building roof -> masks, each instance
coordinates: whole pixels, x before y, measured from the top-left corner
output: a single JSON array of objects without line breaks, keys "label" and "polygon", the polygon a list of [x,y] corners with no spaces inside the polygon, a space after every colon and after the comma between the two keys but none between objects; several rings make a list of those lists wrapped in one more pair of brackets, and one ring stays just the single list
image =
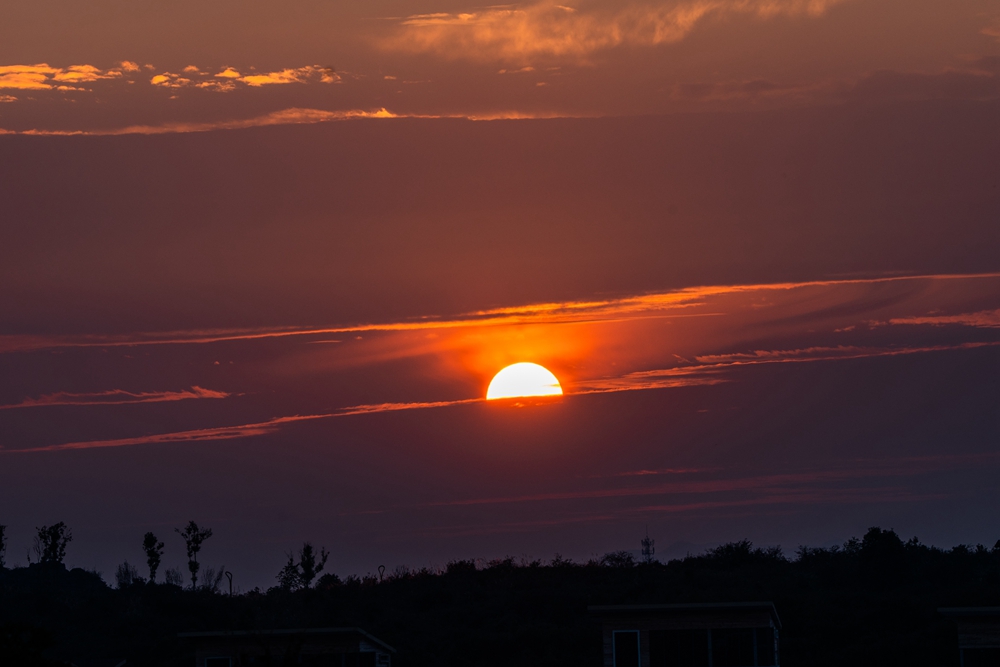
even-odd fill
[{"label": "building roof", "polygon": [[588,606],[588,611],[597,614],[636,613],[661,614],[679,614],[695,612],[703,612],[707,613],[718,612],[765,611],[770,614],[777,628],[781,629],[781,623],[776,610],[772,602],[730,602],[728,603],[698,603],[676,604],[642,604],[620,605],[604,605]]},{"label": "building roof", "polygon": [[1000,616],[1000,607],[947,607],[936,610],[946,616],[955,617],[988,616]]},{"label": "building roof", "polygon": [[229,638],[269,636],[300,635],[359,634],[368,640],[391,652],[396,653],[395,649],[362,629],[355,627],[343,627],[341,628],[316,628],[282,629],[251,631],[222,631],[188,632],[179,633],[178,636],[184,638]]}]

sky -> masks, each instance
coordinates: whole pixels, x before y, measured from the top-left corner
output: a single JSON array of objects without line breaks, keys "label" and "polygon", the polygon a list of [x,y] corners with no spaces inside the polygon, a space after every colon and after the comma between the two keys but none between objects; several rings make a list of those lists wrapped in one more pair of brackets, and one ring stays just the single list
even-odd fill
[{"label": "sky", "polygon": [[[167,543],[164,567],[183,568],[183,542],[172,530],[193,519],[215,531],[201,554],[206,567],[226,566],[241,590],[272,585],[289,552],[308,540],[331,550],[330,568],[342,575],[470,558],[589,558],[620,549],[636,551],[647,530],[664,560],[747,537],[759,545],[832,545],[877,525],[942,546],[996,542],[1000,427],[1000,7],[984,0],[715,0],[478,5],[456,1],[65,2],[11,0],[0,25],[0,524],[9,525],[8,563],[26,564],[35,527],[65,521],[74,531],[67,564],[111,573],[120,561],[142,564],[141,535],[152,529]],[[563,397],[485,402],[487,384],[505,365],[540,363],[560,378]]]}]

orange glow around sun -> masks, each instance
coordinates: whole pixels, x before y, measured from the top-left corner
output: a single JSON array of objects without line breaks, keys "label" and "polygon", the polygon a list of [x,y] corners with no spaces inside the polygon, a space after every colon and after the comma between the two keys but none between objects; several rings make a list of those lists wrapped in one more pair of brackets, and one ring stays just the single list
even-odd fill
[{"label": "orange glow around sun", "polygon": [[521,362],[508,366],[497,373],[492,380],[487,391],[487,400],[521,397],[555,396],[564,394],[556,376],[542,366],[528,362]]}]

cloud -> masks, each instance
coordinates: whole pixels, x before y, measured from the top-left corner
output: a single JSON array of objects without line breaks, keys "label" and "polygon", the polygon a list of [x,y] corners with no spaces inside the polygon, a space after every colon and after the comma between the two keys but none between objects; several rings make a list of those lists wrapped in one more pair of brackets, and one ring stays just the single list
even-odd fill
[{"label": "cloud", "polygon": [[193,399],[220,399],[230,397],[229,393],[193,386],[188,390],[152,392],[131,392],[123,390],[113,390],[102,392],[85,393],[57,392],[43,395],[37,398],[27,398],[16,404],[0,405],[0,410],[54,406],[78,406],[111,405],[168,402]]},{"label": "cloud", "polygon": [[[298,83],[338,83],[342,78],[330,67],[311,65],[262,73],[254,72],[244,75],[229,67],[214,75],[194,65],[189,65],[179,73],[165,71],[154,75],[148,80],[151,85],[164,88],[197,88],[224,92],[234,90],[239,83],[252,88],[265,86]],[[107,70],[88,64],[71,65],[66,67],[56,67],[43,63],[31,65],[10,65],[0,66],[0,89],[33,90],[90,90],[82,84],[90,84],[98,81],[118,79],[134,81],[131,77],[142,70],[138,63],[126,60]]]},{"label": "cloud", "polygon": [[988,36],[993,37],[1000,41],[1000,19],[996,19],[995,21],[981,30],[981,34]]},{"label": "cloud", "polygon": [[[1000,272],[969,274],[929,274],[774,283],[703,286],[600,300],[549,302],[481,310],[452,317],[425,316],[414,320],[325,327],[302,328],[298,327],[240,329],[215,329],[141,333],[122,336],[100,335],[68,336],[0,335],[0,354],[29,350],[94,347],[126,347],[156,345],[191,345],[350,333],[435,330],[532,324],[559,324],[617,320],[674,317],[715,317],[721,313],[709,312],[688,313],[684,311],[705,304],[709,298],[734,294],[785,292],[815,287],[839,287],[911,282],[979,280],[1000,278]],[[335,118],[356,117],[337,112]],[[327,114],[316,110],[292,110]],[[387,117],[379,115],[368,113],[365,117]]]},{"label": "cloud", "polygon": [[14,65],[0,66],[0,88],[27,90],[75,90],[67,85],[93,82],[98,80],[119,78],[123,75],[124,65],[106,70],[102,70],[91,65],[72,65],[65,68],[52,67],[45,63],[33,65]]},{"label": "cloud", "polygon": [[[959,325],[980,328],[1000,328],[1000,309],[950,315],[929,315],[913,317],[893,318],[886,323],[893,325],[930,325],[934,326]],[[882,322],[874,322],[873,325],[886,324]]]},{"label": "cloud", "polygon": [[547,1],[525,6],[503,6],[462,13],[440,13],[412,15],[401,20],[394,34],[379,43],[386,50],[433,54],[448,59],[524,62],[539,57],[573,58],[582,59],[598,51],[625,45],[652,46],[680,41],[701,21],[712,15],[747,14],[766,19],[777,15],[818,17],[840,0],[676,0],[657,4],[629,4],[615,11],[581,10]]},{"label": "cloud", "polygon": [[202,132],[221,130],[243,129],[278,125],[307,124],[355,119],[374,119],[395,118],[399,116],[383,108],[368,110],[355,109],[347,110],[330,110],[291,108],[247,119],[229,120],[196,123],[188,122],[167,123],[160,125],[136,125],[106,130],[75,131],[53,130],[37,130],[12,131],[0,129],[0,134],[16,134],[30,136],[115,136],[139,134],[144,135]]},{"label": "cloud", "polygon": [[816,347],[788,350],[758,350],[748,353],[697,356],[696,360],[709,369],[719,369],[727,367],[773,363],[797,363],[823,361],[846,360],[964,350],[1000,346],[1000,341],[988,341],[986,342],[969,342],[946,345],[877,348],[871,347],[840,346],[834,347]]},{"label": "cloud", "polygon": [[[622,376],[570,384],[568,395],[647,390],[718,384],[727,380],[717,375],[728,369],[750,365],[792,362],[796,363],[855,359],[974,349],[1000,346],[1000,341],[922,347],[869,349],[844,347],[828,348],[817,347],[798,350],[773,350],[698,357],[699,364],[681,367],[634,372]],[[76,442],[22,449],[0,449],[4,453],[46,452],[141,445],[235,439],[273,434],[285,424],[303,421],[458,406],[487,402],[481,397],[455,400],[369,404],[346,407],[330,413],[281,417],[244,425],[210,428],[127,438]],[[118,390],[96,394],[80,394],[58,393],[0,408],[4,409],[50,405],[86,405],[139,403],[184,400],[190,398],[226,398],[229,394],[193,387],[189,392],[131,393]],[[598,491],[586,496],[558,494],[472,500],[441,504],[486,504],[588,497],[611,497],[623,495],[643,495],[693,491],[701,482],[673,482],[650,490]],[[625,473],[636,476],[653,476],[677,470]]]},{"label": "cloud", "polygon": [[446,401],[424,402],[394,403],[389,403],[362,405],[346,408],[331,416],[348,416],[407,410],[424,409],[455,406],[482,402],[486,399],[480,398]]},{"label": "cloud", "polygon": [[863,102],[914,101],[934,99],[991,100],[1000,98],[1000,79],[998,75],[996,62],[991,58],[979,58],[967,69],[950,69],[939,72],[922,72],[876,71],[862,78],[845,90],[847,100]]},{"label": "cloud", "polygon": [[223,92],[235,90],[238,83],[254,88],[270,85],[280,85],[298,83],[340,83],[341,77],[332,68],[315,65],[309,65],[297,68],[288,68],[274,72],[242,74],[235,68],[227,67],[213,75],[201,70],[195,66],[184,67],[182,74],[163,72],[152,77],[149,82],[155,86],[170,88],[181,88],[192,87]]},{"label": "cloud", "polygon": [[753,352],[696,356],[696,363],[677,367],[632,372],[621,376],[584,381],[568,385],[569,393],[581,394],[607,393],[717,384],[729,381],[719,375],[726,371],[740,367],[768,364],[825,362],[967,350],[1000,346],[1000,341],[987,341],[928,346],[907,346],[884,348],[847,346],[827,347],[815,347],[785,350],[757,350]]},{"label": "cloud", "polygon": [[263,422],[234,426],[199,429],[129,438],[75,442],[24,449],[0,449],[4,453],[33,453],[119,447],[150,444],[164,444],[224,440],[263,435],[275,432],[283,424],[329,417],[331,415],[307,415],[276,418]]},{"label": "cloud", "polygon": [[[522,495],[473,498],[427,503],[426,507],[452,506],[490,505],[633,497],[729,493],[738,492],[781,493],[794,491],[808,492],[826,485],[876,478],[913,476],[944,469],[997,461],[997,454],[966,456],[946,456],[889,460],[864,460],[852,462],[851,467],[743,477],[721,477],[693,480],[686,479],[648,485]],[[702,471],[684,471],[696,474]]]}]

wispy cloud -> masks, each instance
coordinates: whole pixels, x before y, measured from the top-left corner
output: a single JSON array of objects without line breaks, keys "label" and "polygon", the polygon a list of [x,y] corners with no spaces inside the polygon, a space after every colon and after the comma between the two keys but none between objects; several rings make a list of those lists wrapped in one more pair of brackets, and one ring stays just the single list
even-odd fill
[{"label": "wispy cloud", "polygon": [[[157,444],[170,444],[237,439],[271,434],[288,424],[315,420],[409,410],[421,410],[484,402],[483,398],[446,401],[372,404],[351,406],[332,413],[286,416],[248,424],[188,430],[127,438],[92,440],[18,449],[0,448],[0,453],[37,453],[73,450],[95,449]],[[196,388],[199,393],[212,394],[187,396],[182,398],[222,398],[229,394],[216,396],[217,392]],[[96,403],[45,403],[49,405],[92,405]],[[118,403],[148,402],[123,400]],[[2,407],[28,407],[23,404]],[[164,398],[163,400],[184,400],[181,398]],[[102,404],[115,404],[108,401]]]},{"label": "wispy cloud", "polygon": [[70,131],[60,130],[41,130],[35,129],[19,131],[0,130],[0,134],[15,134],[31,136],[109,136],[132,135],[151,135],[216,131],[282,125],[308,124],[364,118],[369,119],[395,118],[399,117],[384,108],[369,110],[354,109],[348,110],[326,110],[302,108],[291,108],[247,119],[227,120],[195,123],[187,122],[168,123],[159,125],[136,125],[104,130]]},{"label": "wispy cloud", "polygon": [[0,353],[30,350],[83,347],[116,347],[201,344],[352,333],[432,330],[535,324],[555,324],[672,317],[713,317],[721,314],[713,312],[686,312],[694,307],[705,305],[711,297],[739,294],[782,292],[818,287],[860,286],[907,282],[976,280],[1000,278],[1000,273],[979,273],[975,274],[932,274],[775,283],[704,286],[609,299],[540,303],[481,310],[452,317],[428,316],[412,320],[352,325],[308,328],[213,329],[139,333],[119,336],[105,335],[62,336],[16,335],[0,336]]},{"label": "wispy cloud", "polygon": [[230,397],[229,393],[193,386],[189,390],[150,392],[131,392],[123,390],[115,390],[88,393],[56,392],[42,395],[37,398],[27,398],[16,404],[0,405],[0,410],[54,406],[80,406],[113,405],[168,402],[196,399],[220,399]]},{"label": "wispy cloud", "polygon": [[[932,460],[912,459],[889,461],[860,461],[848,468],[833,470],[813,470],[800,472],[740,477],[718,477],[710,479],[673,481],[665,483],[642,486],[629,486],[548,493],[474,498],[443,501],[428,503],[427,507],[513,504],[596,499],[724,493],[749,491],[769,493],[793,489],[816,490],[818,485],[832,484],[872,478],[910,476],[937,469],[947,464],[938,457]],[[957,458],[952,464],[961,464],[965,459]]]},{"label": "wispy cloud", "polygon": [[[779,350],[700,357],[705,363],[673,368],[633,372],[621,376],[580,382],[569,385],[568,395],[579,395],[711,385],[729,381],[719,375],[727,369],[758,364],[815,362],[964,350],[1000,346],[1000,341],[904,348],[810,348],[802,350]],[[351,406],[329,413],[314,415],[280,417],[268,421],[236,426],[200,429],[132,438],[76,442],[26,449],[4,450],[0,452],[47,452],[68,450],[230,439],[272,434],[285,424],[308,420],[324,419],[403,411],[441,408],[487,402],[482,397],[455,400],[412,402],[392,402]],[[167,401],[191,398],[225,398],[228,394],[194,387],[190,392],[165,392],[161,394],[128,394],[124,392],[110,392],[94,395],[52,394],[54,402],[41,402],[36,405],[84,405]],[[640,471],[628,475],[659,475],[664,471]],[[71,402],[75,396],[98,397],[85,402]],[[31,407],[36,404],[26,402],[1,408]],[[114,400],[113,396],[136,396],[136,398]],[[463,501],[468,505],[488,502],[483,501]],[[46,396],[37,400],[46,401],[50,398]],[[102,400],[106,395],[112,400]]]},{"label": "wispy cloud", "polygon": [[[981,328],[1000,328],[1000,309],[950,315],[943,315],[933,314],[921,316],[893,318],[889,319],[887,323],[891,325],[930,325],[934,326],[957,325]],[[875,321],[874,325],[883,324]]]},{"label": "wispy cloud", "polygon": [[444,58],[483,61],[529,62],[538,57],[584,58],[599,51],[623,45],[650,46],[680,41],[699,23],[712,15],[745,14],[765,18],[781,15],[818,17],[841,0],[677,0],[655,4],[633,3],[612,11],[599,9],[579,9],[549,1],[521,6],[503,6],[458,13],[436,13],[412,15],[400,20],[396,33],[380,42],[382,49],[435,54]]},{"label": "wispy cloud", "polygon": [[21,449],[0,449],[4,453],[37,453],[104,448],[111,448],[152,444],[171,444],[193,442],[226,440],[264,435],[276,432],[283,424],[326,418],[333,415],[317,415],[293,416],[276,418],[261,422],[234,426],[206,428],[159,434],[117,439],[83,441]]},{"label": "wispy cloud", "polygon": [[348,416],[407,410],[418,410],[470,404],[484,402],[485,398],[464,399],[447,401],[419,402],[402,402],[362,405],[346,408],[330,416]]}]

